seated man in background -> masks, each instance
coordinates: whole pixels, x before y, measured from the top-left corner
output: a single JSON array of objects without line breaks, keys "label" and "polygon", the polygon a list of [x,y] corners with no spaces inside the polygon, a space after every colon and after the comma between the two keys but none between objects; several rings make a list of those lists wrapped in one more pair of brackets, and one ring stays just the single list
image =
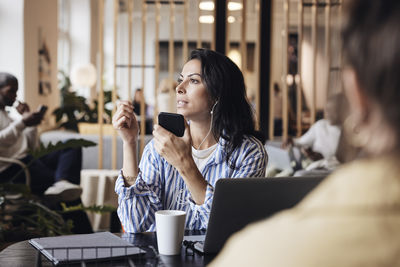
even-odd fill
[{"label": "seated man in background", "polygon": [[[31,177],[30,187],[33,193],[40,196],[44,195],[53,199],[61,201],[71,201],[79,199],[83,189],[78,185],[80,182],[80,177],[82,153],[80,148],[68,149],[53,152],[33,161],[33,157],[28,154],[29,150],[35,148],[38,143],[37,130],[35,126],[39,125],[44,116],[44,111],[37,111],[31,112],[28,105],[24,103],[19,103],[16,107],[17,111],[21,114],[21,118],[15,120],[11,118],[6,110],[6,106],[11,107],[16,100],[18,85],[17,78],[8,73],[0,72],[0,157],[6,158],[17,159],[27,164]],[[19,165],[0,160],[0,183],[24,183],[26,179],[24,173]]]},{"label": "seated man in background", "polygon": [[[289,139],[284,143],[284,147],[288,147],[292,150],[292,146],[298,147],[301,152],[301,156],[294,160],[298,162],[294,169],[297,173],[295,175],[309,174],[308,171],[319,169],[319,170],[330,171],[336,168],[340,164],[336,157],[336,153],[341,135],[341,128],[346,112],[346,102],[343,93],[337,93],[328,97],[324,112],[325,118],[315,122],[307,132],[299,138]],[[302,168],[305,170],[298,170]]]}]

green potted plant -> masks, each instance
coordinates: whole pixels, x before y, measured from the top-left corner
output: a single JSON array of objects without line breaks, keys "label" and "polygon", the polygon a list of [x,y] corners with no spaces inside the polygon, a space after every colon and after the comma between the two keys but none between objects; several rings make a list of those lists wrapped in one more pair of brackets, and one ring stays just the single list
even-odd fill
[{"label": "green potted plant", "polygon": [[[61,100],[60,107],[55,109],[52,113],[54,115],[59,128],[63,128],[74,131],[79,132],[78,124],[81,122],[96,123],[98,122],[98,101],[96,100],[93,101],[93,107],[91,107],[87,104],[87,100],[83,97],[76,94],[76,92],[70,92],[71,84],[70,77],[61,70],[59,73],[59,86],[61,93]],[[112,102],[112,91],[104,91],[104,122],[111,122],[111,110],[106,108],[106,104]]]}]

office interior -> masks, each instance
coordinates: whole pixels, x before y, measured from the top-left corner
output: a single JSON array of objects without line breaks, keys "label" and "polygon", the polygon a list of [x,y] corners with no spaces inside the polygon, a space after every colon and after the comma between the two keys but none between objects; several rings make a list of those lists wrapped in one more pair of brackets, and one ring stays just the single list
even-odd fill
[{"label": "office interior", "polygon": [[[99,0],[1,0],[0,5],[0,34],[2,38],[0,53],[0,71],[12,73],[19,81],[18,99],[27,103],[34,108],[42,104],[47,105],[49,109],[40,127],[42,141],[49,143],[72,137],[77,137],[96,141],[98,145],[84,152],[81,184],[83,188],[82,203],[89,205],[110,205],[116,207],[116,197],[113,193],[113,183],[122,165],[122,145],[111,125],[111,119],[117,99],[132,101],[138,88],[143,91],[140,119],[141,134],[138,155],[142,153],[144,146],[151,138],[151,131],[146,131],[146,122],[157,124],[159,86],[163,79],[176,80],[191,51],[195,48],[209,48],[227,55],[238,65],[244,75],[248,100],[252,103],[257,125],[267,138],[267,145],[272,146],[269,161],[279,163],[279,158],[274,159],[273,148],[279,148],[280,143],[289,137],[298,137],[305,133],[314,122],[324,117],[324,108],[330,95],[342,92],[340,39],[339,32],[342,4],[340,0]],[[64,104],[65,92],[69,92],[76,98],[81,97],[96,115],[90,118],[77,109],[74,114],[81,122],[73,126],[59,127],[70,119],[65,113],[57,119],[53,112]],[[110,230],[113,215],[88,213],[93,231]],[[276,88],[280,92],[277,99]],[[279,125],[273,121],[281,120]]]}]

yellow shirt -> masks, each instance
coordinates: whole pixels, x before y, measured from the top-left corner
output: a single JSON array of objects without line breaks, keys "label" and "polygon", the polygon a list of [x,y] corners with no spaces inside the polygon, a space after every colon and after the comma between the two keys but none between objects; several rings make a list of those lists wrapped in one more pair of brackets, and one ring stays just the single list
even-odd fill
[{"label": "yellow shirt", "polygon": [[390,155],[374,159],[367,159],[354,162],[340,169],[326,179],[295,208],[282,212],[269,219],[250,225],[229,239],[223,250],[209,266],[294,266],[298,267],[327,266],[400,266],[400,155]]}]

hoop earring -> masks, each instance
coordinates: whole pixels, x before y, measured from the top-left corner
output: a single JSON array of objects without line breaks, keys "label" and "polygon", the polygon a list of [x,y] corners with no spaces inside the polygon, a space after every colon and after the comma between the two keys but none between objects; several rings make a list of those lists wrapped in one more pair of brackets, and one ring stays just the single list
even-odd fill
[{"label": "hoop earring", "polygon": [[366,146],[370,139],[370,136],[365,130],[363,131],[360,126],[358,121],[356,120],[354,115],[349,115],[345,120],[343,124],[343,129],[348,139],[349,143],[353,146],[357,148],[361,148]]}]

